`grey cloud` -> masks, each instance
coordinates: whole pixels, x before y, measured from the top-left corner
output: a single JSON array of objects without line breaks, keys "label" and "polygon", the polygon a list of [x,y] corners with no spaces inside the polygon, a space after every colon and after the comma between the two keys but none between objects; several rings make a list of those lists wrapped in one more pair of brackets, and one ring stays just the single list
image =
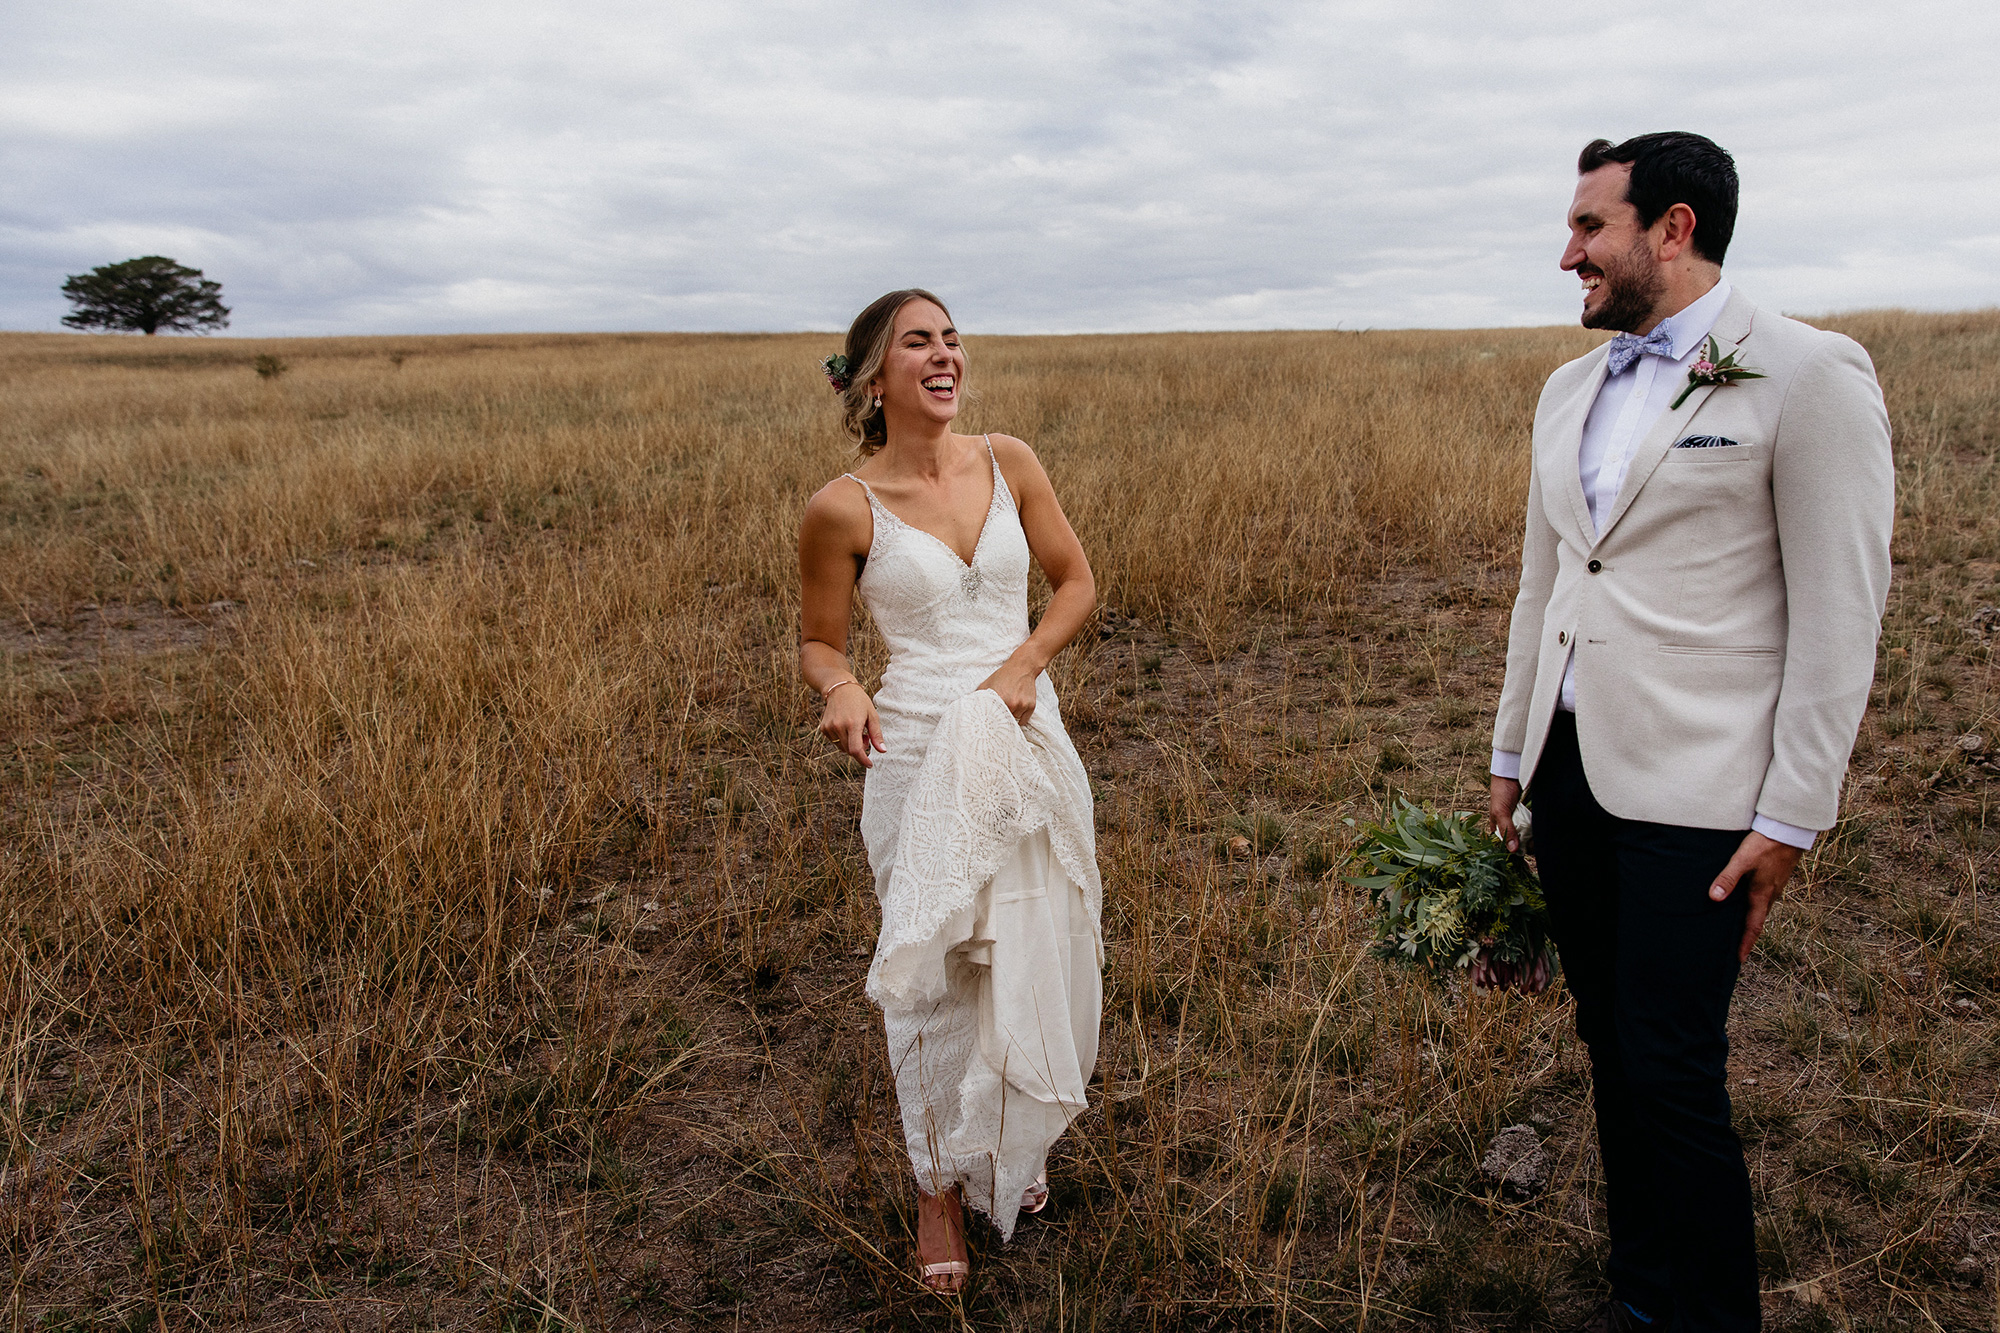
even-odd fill
[{"label": "grey cloud", "polygon": [[878,290],[915,281],[940,288],[968,328],[986,331],[1544,323],[1574,318],[1574,283],[1554,270],[1576,151],[1584,140],[1671,126],[1704,130],[1737,152],[1747,187],[1731,273],[1763,300],[1796,311],[1888,304],[1952,307],[2000,303],[2000,149],[1985,140],[2000,103],[1982,57],[2000,31],[1991,6],[1960,0],[1882,24],[1878,6],[1755,6],[1703,27],[1683,15],[1633,11],[1607,24],[1541,6],[1398,3],[1161,6],[1086,0],[1063,6],[492,4],[415,7],[366,1],[303,14],[265,4],[88,0],[20,16],[0,61],[0,169],[16,186],[0,204],[0,327],[55,328],[62,274],[136,253],[168,252],[224,281],[239,334],[509,329],[837,327]]}]

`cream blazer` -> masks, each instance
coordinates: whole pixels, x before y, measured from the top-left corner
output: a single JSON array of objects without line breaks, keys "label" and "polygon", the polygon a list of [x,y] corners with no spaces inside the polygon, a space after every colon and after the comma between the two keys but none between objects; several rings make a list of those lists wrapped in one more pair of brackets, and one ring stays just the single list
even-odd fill
[{"label": "cream blazer", "polygon": [[[1520,587],[1510,623],[1506,677],[1496,719],[1494,749],[1520,753],[1529,788],[1557,704],[1566,660],[1575,652],[1578,738],[1590,789],[1605,809],[1622,818],[1714,829],[1748,829],[1755,814],[1806,829],[1829,828],[1869,688],[1889,575],[1894,483],[1887,415],[1871,361],[1853,340],[1757,309],[1739,292],[1730,296],[1712,332],[1722,352],[1768,378],[1695,389],[1678,409],[1665,412],[1638,446],[1601,534],[1595,535],[1578,472],[1584,421],[1607,374],[1605,346],[1561,367],[1548,379],[1536,413]],[[1674,448],[1688,438],[1722,442]]]}]

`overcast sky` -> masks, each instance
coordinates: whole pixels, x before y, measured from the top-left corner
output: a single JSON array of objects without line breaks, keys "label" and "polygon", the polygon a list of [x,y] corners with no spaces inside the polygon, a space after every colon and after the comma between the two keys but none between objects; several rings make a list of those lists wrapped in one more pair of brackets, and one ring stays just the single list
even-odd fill
[{"label": "overcast sky", "polygon": [[1555,268],[1578,148],[1589,139],[1678,127],[1708,133],[1736,154],[1745,190],[1729,274],[1758,301],[1794,313],[1893,305],[1956,309],[2000,304],[2000,7],[1991,0],[1675,5],[1318,0],[1314,3],[756,3],[595,0],[285,3],[268,0],[0,0],[0,329],[59,329],[63,275],[132,256],[162,252],[222,281],[237,335],[553,330],[838,328],[884,288],[933,286],[969,333],[1215,328],[1515,325],[1574,320],[1578,288]]}]

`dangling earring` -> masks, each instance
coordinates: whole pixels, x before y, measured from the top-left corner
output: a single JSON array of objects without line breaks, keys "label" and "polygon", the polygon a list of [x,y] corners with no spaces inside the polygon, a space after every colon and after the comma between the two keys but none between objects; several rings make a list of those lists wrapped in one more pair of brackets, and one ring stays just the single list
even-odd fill
[{"label": "dangling earring", "polygon": [[878,410],[882,407],[882,398],[878,393],[873,400],[873,407]]}]

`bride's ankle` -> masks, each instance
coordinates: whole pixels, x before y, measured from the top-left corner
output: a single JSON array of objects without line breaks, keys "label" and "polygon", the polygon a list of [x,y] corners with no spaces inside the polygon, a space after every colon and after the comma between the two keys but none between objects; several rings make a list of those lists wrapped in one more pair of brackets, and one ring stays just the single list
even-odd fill
[{"label": "bride's ankle", "polygon": [[958,1186],[933,1194],[920,1187],[917,1188],[917,1210],[920,1221],[935,1221],[954,1232],[962,1230],[963,1205]]}]

